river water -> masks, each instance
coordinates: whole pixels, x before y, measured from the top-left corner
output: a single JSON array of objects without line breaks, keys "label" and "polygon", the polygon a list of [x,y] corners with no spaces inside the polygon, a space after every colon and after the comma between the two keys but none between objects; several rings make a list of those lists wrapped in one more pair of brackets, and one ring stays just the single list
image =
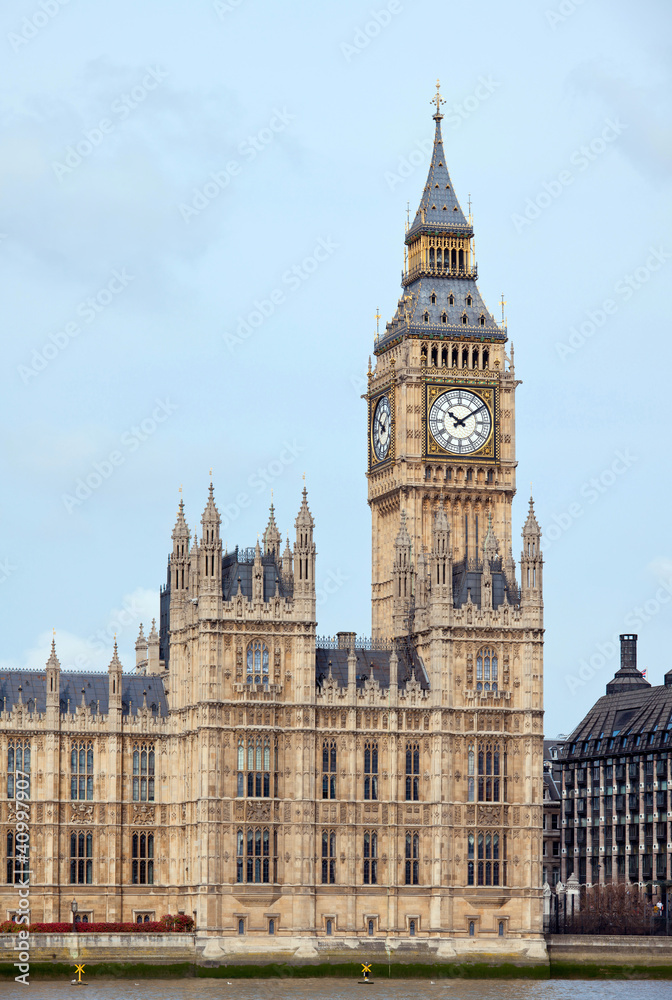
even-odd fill
[{"label": "river water", "polygon": [[281,979],[259,980],[193,979],[177,980],[90,980],[85,990],[72,989],[67,981],[33,981],[28,988],[20,984],[0,982],[0,998],[28,997],[32,1000],[61,1000],[64,996],[83,993],[82,1000],[225,1000],[346,1000],[370,993],[377,1000],[500,1000],[672,1000],[672,982],[636,981],[596,981],[574,980],[557,981],[491,980],[388,980],[381,976],[370,986],[358,986],[355,980],[337,979]]}]

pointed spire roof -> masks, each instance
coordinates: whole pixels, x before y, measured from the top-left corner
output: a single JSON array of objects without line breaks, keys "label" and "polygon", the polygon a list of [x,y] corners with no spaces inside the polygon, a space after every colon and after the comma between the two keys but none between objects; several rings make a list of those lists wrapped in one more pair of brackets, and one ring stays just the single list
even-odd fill
[{"label": "pointed spire roof", "polygon": [[484,556],[492,558],[497,555],[498,547],[498,541],[493,529],[491,511],[488,514],[488,525],[484,540],[483,547]]},{"label": "pointed spire roof", "polygon": [[209,488],[208,500],[202,516],[202,523],[214,523],[218,525],[222,522],[214,500],[214,488],[211,480]]},{"label": "pointed spire roof", "polygon": [[410,547],[411,541],[406,524],[406,512],[403,508],[401,512],[400,526],[399,531],[395,540],[395,547],[403,547],[407,546]]},{"label": "pointed spire roof", "polygon": [[123,669],[122,665],[118,657],[118,649],[117,642],[115,636],[113,651],[113,656],[108,667],[108,671],[111,672],[114,670],[122,671]]},{"label": "pointed spire roof", "polygon": [[189,529],[184,514],[184,503],[182,499],[180,499],[175,526],[172,533],[172,539],[183,538],[188,539],[190,534]]},{"label": "pointed spire roof", "polygon": [[523,535],[530,534],[540,534],[540,528],[535,515],[533,497],[530,496],[528,513],[526,521],[523,528]]},{"label": "pointed spire roof", "polygon": [[51,652],[46,664],[46,668],[55,668],[60,670],[60,662],[57,657],[55,643],[55,637],[52,637]]},{"label": "pointed spire roof", "polygon": [[144,635],[143,628],[143,623],[140,623],[139,633],[136,641],[135,648],[138,649],[138,648],[142,649],[147,645],[147,641]]},{"label": "pointed spire roof", "polygon": [[437,94],[431,103],[436,103],[437,109],[433,117],[435,124],[434,145],[427,180],[414,221],[407,234],[406,243],[422,230],[430,230],[458,231],[472,235],[472,228],[462,210],[454,190],[448,170],[442,141],[440,104],[444,103],[440,96],[439,85],[437,80]]},{"label": "pointed spire roof", "polygon": [[306,526],[314,527],[314,522],[307,503],[307,490],[304,485],[302,493],[302,502],[295,523],[295,527]]},{"label": "pointed spire roof", "polygon": [[148,635],[148,641],[159,641],[159,636],[156,627],[156,621],[154,617],[152,620],[152,626],[150,631]]},{"label": "pointed spire roof", "polygon": [[281,540],[281,536],[276,523],[274,515],[274,504],[271,502],[269,514],[269,520],[263,536],[265,554],[273,551],[278,555],[280,554]]}]

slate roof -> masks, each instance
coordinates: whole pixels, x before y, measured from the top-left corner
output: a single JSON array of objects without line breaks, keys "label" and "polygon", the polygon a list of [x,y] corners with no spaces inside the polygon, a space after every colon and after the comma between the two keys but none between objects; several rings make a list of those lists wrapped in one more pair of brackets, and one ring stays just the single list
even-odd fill
[{"label": "slate roof", "polygon": [[441,131],[441,115],[434,115],[436,124],[433,151],[426,183],[414,221],[407,234],[407,243],[423,230],[438,230],[453,231],[471,235],[473,231],[462,210],[453,187],[446,163]]},{"label": "slate roof", "polygon": [[614,678],[606,687],[607,693],[599,699],[566,740],[562,759],[569,760],[593,756],[605,756],[631,752],[651,752],[656,749],[672,747],[672,671],[665,674],[665,684],[652,687],[636,667],[636,636],[621,636],[621,665]]},{"label": "slate roof", "polygon": [[[373,678],[384,688],[389,688],[390,669],[389,664],[391,650],[360,649],[355,647],[357,687],[362,689],[373,668]],[[348,661],[349,650],[345,648],[327,648],[317,647],[316,652],[316,679],[319,684],[328,677],[330,662],[333,677],[341,687],[346,687],[348,682]],[[399,688],[404,688],[411,675],[412,668],[415,667],[417,681],[424,690],[429,689],[429,683],[422,660],[415,653],[401,650],[397,652],[398,658],[398,676]]]},{"label": "slate roof", "polygon": [[[60,671],[60,713],[74,713],[81,704],[83,687],[87,705],[93,713],[107,715],[109,708],[109,678],[107,673],[68,673]],[[33,671],[5,671],[0,674],[0,706],[7,711],[12,710],[19,700],[19,686],[21,686],[21,699],[28,712],[44,713],[46,709],[46,673]],[[168,706],[162,679],[151,675],[122,675],[122,715],[136,714],[143,706],[143,691],[147,691],[147,705],[155,715],[166,717],[168,713]]]},{"label": "slate roof", "polygon": [[[247,599],[252,599],[252,591],[254,560],[254,549],[242,549],[237,548],[231,553],[225,553],[222,559],[222,587],[224,600],[228,601],[238,593],[238,584],[239,578],[242,593]],[[262,555],[263,581],[263,599],[267,602],[275,595],[277,582],[278,593],[280,597],[292,596],[286,592],[275,557],[271,555]]]}]

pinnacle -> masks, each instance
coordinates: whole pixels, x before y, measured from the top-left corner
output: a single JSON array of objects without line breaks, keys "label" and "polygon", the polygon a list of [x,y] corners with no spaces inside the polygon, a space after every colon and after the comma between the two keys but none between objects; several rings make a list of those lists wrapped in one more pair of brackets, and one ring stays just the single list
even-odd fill
[{"label": "pinnacle", "polygon": [[208,499],[202,517],[202,522],[216,523],[218,525],[222,522],[214,499],[214,490],[213,483],[210,482],[208,493]]},{"label": "pinnacle", "polygon": [[52,638],[51,650],[50,655],[47,661],[46,666],[56,668],[60,670],[60,662],[57,657],[55,643],[55,638]]},{"label": "pinnacle", "polygon": [[143,647],[146,643],[146,639],[144,635],[143,628],[143,623],[140,623],[139,633],[136,642],[136,648]]}]

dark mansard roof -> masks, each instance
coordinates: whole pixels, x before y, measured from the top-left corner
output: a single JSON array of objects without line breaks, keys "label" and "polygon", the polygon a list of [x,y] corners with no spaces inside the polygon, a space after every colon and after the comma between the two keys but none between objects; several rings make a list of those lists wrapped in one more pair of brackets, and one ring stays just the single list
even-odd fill
[{"label": "dark mansard roof", "polygon": [[589,756],[605,756],[633,752],[652,752],[659,749],[672,749],[672,670],[665,674],[664,684],[652,687],[636,666],[636,636],[621,637],[621,666],[606,687],[607,693],[598,700],[565,742],[563,759],[574,760]]}]

